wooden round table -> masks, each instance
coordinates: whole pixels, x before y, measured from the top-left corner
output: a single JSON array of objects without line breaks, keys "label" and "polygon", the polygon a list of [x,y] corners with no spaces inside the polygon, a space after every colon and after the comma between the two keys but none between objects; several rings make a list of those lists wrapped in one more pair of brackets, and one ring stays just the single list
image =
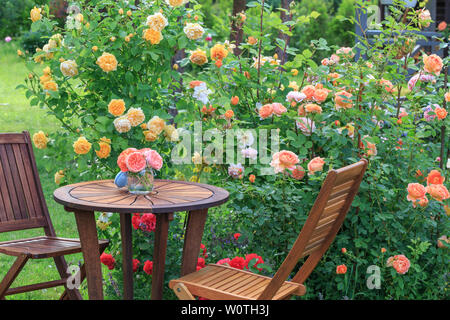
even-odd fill
[{"label": "wooden round table", "polygon": [[124,188],[118,188],[111,179],[85,182],[64,186],[55,190],[54,195],[55,201],[63,205],[66,211],[74,212],[80,239],[85,265],[89,299],[103,299],[102,276],[95,216],[94,211],[120,213],[120,219],[123,261],[124,291],[124,299],[133,299],[132,242],[132,229],[131,218],[133,213],[152,213],[156,215],[156,220],[152,282],[152,299],[162,299],[162,295],[164,279],[164,270],[169,224],[173,217],[174,212],[184,211],[188,212],[184,241],[181,271],[181,276],[195,271],[208,208],[225,203],[228,199],[229,195],[226,190],[214,186],[192,182],[165,180],[155,180],[153,193],[146,195],[132,195]]}]

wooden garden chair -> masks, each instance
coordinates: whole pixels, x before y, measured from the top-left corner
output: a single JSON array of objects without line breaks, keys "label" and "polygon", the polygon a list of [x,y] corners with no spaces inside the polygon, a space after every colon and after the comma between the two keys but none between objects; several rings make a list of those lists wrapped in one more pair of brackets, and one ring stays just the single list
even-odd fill
[{"label": "wooden garden chair", "polygon": [[[316,266],[333,241],[340,228],[358,190],[367,166],[367,160],[364,159],[356,163],[337,170],[329,171],[318,196],[302,229],[291,250],[275,275],[271,278],[223,265],[211,264],[195,272],[170,281],[169,286],[180,299],[194,299],[194,295],[213,300],[252,300],[287,299],[294,295],[305,295],[306,289],[303,284]],[[291,281],[286,281],[300,259],[309,256]]]},{"label": "wooden garden chair", "polygon": [[[69,239],[57,237],[51,221],[40,182],[29,133],[24,131],[23,133],[0,133],[0,233],[37,228],[43,228],[46,236],[0,242],[0,253],[17,257],[14,263],[0,283],[0,300],[5,299],[5,296],[47,288],[59,286],[64,286],[65,290],[60,299],[83,299],[77,289],[69,289],[67,286],[68,270],[64,255],[81,252],[81,247],[78,239]],[[10,287],[28,260],[42,258],[53,258],[61,279],[13,288]],[[100,255],[108,245],[108,241],[100,240]],[[80,283],[85,277],[84,265],[79,270]],[[30,274],[30,278],[34,275]]]}]

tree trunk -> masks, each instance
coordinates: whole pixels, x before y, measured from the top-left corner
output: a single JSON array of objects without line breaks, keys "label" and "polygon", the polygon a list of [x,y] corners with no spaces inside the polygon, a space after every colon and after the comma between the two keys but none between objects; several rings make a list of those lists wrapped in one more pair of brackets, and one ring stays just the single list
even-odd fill
[{"label": "tree trunk", "polygon": [[[289,44],[290,38],[291,37],[286,34],[285,34],[281,31],[279,31],[278,38],[284,40],[285,42],[285,48],[281,48],[277,47],[276,50],[277,55],[281,62],[280,64],[282,65],[286,62],[287,58],[287,53],[286,55],[285,49]],[[290,5],[293,0],[281,0],[281,6],[284,10],[280,11],[280,17],[283,23],[287,22],[287,21],[291,20],[292,17],[290,13]]]},{"label": "tree trunk", "polygon": [[238,56],[241,52],[241,51],[238,47],[242,41],[243,39],[243,34],[242,23],[239,18],[235,17],[241,12],[245,12],[246,6],[246,0],[234,0],[233,3],[233,9],[232,14],[233,20],[231,25],[230,42],[231,43],[235,44],[234,54]]}]

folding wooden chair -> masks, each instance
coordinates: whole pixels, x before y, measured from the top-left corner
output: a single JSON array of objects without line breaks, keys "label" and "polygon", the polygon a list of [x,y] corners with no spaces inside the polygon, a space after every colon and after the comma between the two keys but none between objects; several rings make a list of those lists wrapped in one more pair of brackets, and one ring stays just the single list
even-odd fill
[{"label": "folding wooden chair", "polygon": [[[188,274],[178,279],[171,280],[168,285],[180,299],[194,299],[194,295],[214,300],[252,300],[287,299],[294,295],[305,295],[306,289],[303,284],[316,266],[333,241],[341,226],[354,198],[357,193],[367,166],[368,161],[364,159],[356,163],[340,169],[329,171],[318,196],[302,229],[291,250],[275,275],[271,278],[223,265],[211,264],[193,273]],[[286,281],[300,259],[309,256],[291,281]]]},{"label": "folding wooden chair", "polygon": [[[64,255],[81,252],[81,246],[78,239],[58,238],[51,222],[38,174],[29,133],[24,131],[23,133],[6,133],[0,134],[0,233],[36,228],[44,228],[45,236],[10,241],[0,242],[0,253],[17,257],[11,268],[0,283],[0,300],[9,295],[64,285],[65,290],[60,299],[83,299],[77,289],[69,289],[67,286],[68,270]],[[28,260],[42,258],[53,258],[61,279],[13,288],[10,287]],[[101,240],[99,256],[108,245],[108,241]],[[84,266],[82,266],[78,275],[81,283],[85,276]]]}]

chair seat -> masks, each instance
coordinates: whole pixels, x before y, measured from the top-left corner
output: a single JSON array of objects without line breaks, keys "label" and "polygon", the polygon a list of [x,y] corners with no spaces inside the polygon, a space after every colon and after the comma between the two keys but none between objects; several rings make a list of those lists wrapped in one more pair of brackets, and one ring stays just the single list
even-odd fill
[{"label": "chair seat", "polygon": [[[241,300],[256,300],[260,295],[272,279],[261,275],[223,265],[211,264],[195,272],[169,282],[169,286],[172,290],[177,283],[183,283],[192,295],[202,297],[206,296],[210,299],[215,300],[232,300],[236,299]],[[286,298],[292,295],[302,295],[307,291],[304,285],[297,283],[285,281],[274,297],[275,300]]]},{"label": "chair seat", "polygon": [[[17,256],[23,254],[29,255],[33,259],[38,259],[58,256],[81,252],[81,245],[79,239],[72,239],[44,236],[39,237],[1,242],[0,243],[0,253],[2,253],[13,256]],[[100,247],[106,247],[110,241],[107,240],[99,240]]]}]

